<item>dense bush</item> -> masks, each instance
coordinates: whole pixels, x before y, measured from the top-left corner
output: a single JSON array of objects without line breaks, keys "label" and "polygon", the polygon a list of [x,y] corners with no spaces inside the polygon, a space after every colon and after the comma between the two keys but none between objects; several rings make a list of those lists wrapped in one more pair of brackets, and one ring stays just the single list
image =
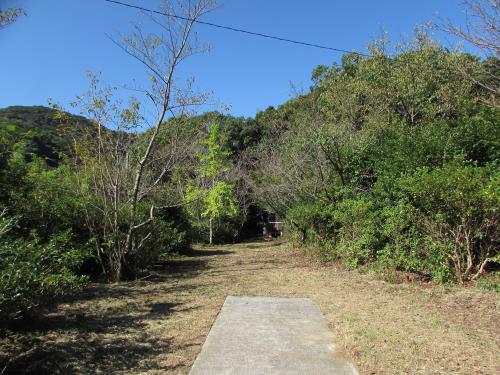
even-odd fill
[{"label": "dense bush", "polygon": [[382,246],[377,255],[377,260],[382,267],[385,268],[422,274],[428,276],[435,272],[435,278],[444,280],[440,273],[447,273],[447,268],[441,268],[442,258],[442,253],[436,253],[432,250],[428,251],[428,237],[420,224],[420,219],[418,210],[407,202],[401,201],[401,202],[383,207],[380,213],[382,225],[379,229],[384,240]]},{"label": "dense bush", "polygon": [[150,230],[154,235],[149,236],[142,247],[140,252],[131,255],[126,258],[128,276],[132,277],[136,275],[164,257],[180,253],[188,249],[191,243],[192,229],[183,208],[172,208],[170,209],[164,209],[152,224]]},{"label": "dense bush", "polygon": [[338,231],[339,238],[335,250],[338,254],[339,258],[343,259],[349,266],[357,266],[371,261],[376,258],[376,252],[379,247],[380,226],[381,224],[378,213],[372,201],[361,198],[359,199],[346,199],[340,202],[337,206],[335,216],[340,228]]},{"label": "dense bush", "polygon": [[35,157],[31,162],[25,164],[25,174],[18,182],[17,186],[11,190],[10,209],[21,214],[18,228],[20,233],[27,235],[34,232],[44,240],[48,240],[53,234],[71,229],[83,244],[88,235],[82,225],[82,218],[84,217],[82,196],[78,192],[78,186],[75,175],[69,165],[64,164],[55,168],[48,168],[44,160]]},{"label": "dense bush", "polygon": [[498,262],[499,233],[500,215],[498,211],[499,193],[499,181],[498,172],[493,172],[491,167],[474,167],[465,165],[447,164],[432,170],[425,168],[417,169],[412,175],[395,179],[392,191],[399,201],[392,201],[371,194],[354,198],[344,198],[333,204],[298,204],[288,211],[287,218],[292,227],[291,238],[302,242],[314,243],[327,259],[340,259],[351,267],[374,262],[386,268],[416,273],[442,281],[457,280],[462,281],[477,277],[490,264]]},{"label": "dense bush", "polygon": [[4,235],[0,240],[0,318],[4,321],[19,317],[30,313],[36,308],[53,302],[53,298],[63,296],[80,288],[87,280],[87,276],[79,276],[76,272],[84,261],[89,255],[87,251],[71,247],[71,232],[66,232],[52,236],[49,242],[44,243],[37,239],[31,240],[6,238]]},{"label": "dense bush", "polygon": [[492,173],[491,168],[466,166],[448,164],[442,167],[431,170],[425,168],[419,169],[411,176],[400,181],[401,188],[408,196],[411,203],[420,213],[419,218],[436,251],[443,253],[442,265],[447,265],[449,270],[453,272],[456,278],[462,281],[478,275],[488,263],[493,261],[499,246],[499,234],[500,214],[499,210],[500,192],[500,174],[496,172]]}]

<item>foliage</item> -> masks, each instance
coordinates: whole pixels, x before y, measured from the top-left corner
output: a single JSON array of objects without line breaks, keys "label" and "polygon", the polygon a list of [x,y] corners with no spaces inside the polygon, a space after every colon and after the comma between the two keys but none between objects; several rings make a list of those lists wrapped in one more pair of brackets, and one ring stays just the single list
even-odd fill
[{"label": "foliage", "polygon": [[[74,175],[67,164],[51,169],[45,161],[29,152],[33,141],[32,133],[23,131],[11,124],[3,124],[0,130],[0,173],[2,183],[0,227],[0,314],[5,321],[30,313],[38,307],[52,302],[54,298],[70,293],[79,288],[88,278],[80,274],[81,267],[90,255],[86,244],[89,238],[81,230],[80,204],[74,191]],[[72,233],[71,228],[75,228],[75,234]]]},{"label": "foliage", "polygon": [[493,107],[500,108],[499,97],[500,92],[499,87],[500,79],[498,73],[500,67],[499,62],[500,48],[499,43],[500,27],[498,21],[500,6],[498,0],[465,0],[462,5],[466,8],[464,12],[466,15],[464,26],[453,24],[450,20],[442,21],[434,28],[444,31],[469,43],[480,49],[487,58],[477,70],[471,70],[464,66],[460,67],[461,73],[467,78],[485,90],[488,95],[485,95],[480,99]]},{"label": "foliage", "polygon": [[339,239],[335,250],[344,261],[350,266],[354,267],[372,261],[376,258],[376,250],[380,247],[379,230],[381,223],[378,217],[378,212],[373,207],[373,202],[364,198],[358,199],[344,199],[336,208],[335,216],[339,227]]},{"label": "foliage", "polygon": [[95,125],[89,120],[81,116],[74,115],[50,108],[39,106],[12,106],[6,108],[0,109],[0,128],[5,128],[14,126],[18,135],[25,138],[29,134],[29,142],[27,142],[25,153],[28,158],[33,154],[46,160],[50,166],[56,166],[62,161],[61,154],[71,155],[75,141],[79,141],[85,133],[95,129]]},{"label": "foliage", "polygon": [[11,199],[11,207],[22,214],[19,229],[27,234],[34,231],[37,235],[46,240],[54,233],[59,233],[71,228],[74,234],[79,234],[82,239],[86,236],[85,229],[81,227],[81,219],[83,215],[83,202],[77,192],[77,184],[76,177],[69,165],[65,164],[55,168],[48,168],[45,162],[39,158],[35,159],[26,165],[26,172],[21,181],[21,188],[14,190]]},{"label": "foliage", "polygon": [[188,204],[189,209],[192,217],[197,217],[199,220],[198,228],[203,230],[204,225],[204,219],[208,220],[209,243],[212,244],[214,239],[214,225],[216,225],[223,219],[231,219],[238,215],[238,207],[234,193],[234,185],[228,181],[227,173],[230,169],[231,165],[229,160],[230,152],[225,150],[221,137],[218,124],[212,123],[205,143],[206,147],[206,151],[198,155],[199,160],[198,175],[194,183],[188,188],[185,200]]},{"label": "foliage", "polygon": [[12,319],[28,313],[41,306],[51,303],[54,298],[63,296],[82,287],[87,280],[87,276],[79,276],[75,272],[87,257],[89,253],[72,247],[70,241],[72,233],[68,231],[51,237],[50,242],[44,243],[38,239],[30,240],[5,238],[3,235],[0,241],[0,316],[4,319]]},{"label": "foliage", "polygon": [[434,245],[440,248],[444,253],[448,268],[454,272],[456,278],[461,281],[468,279],[482,272],[488,262],[493,261],[499,245],[498,227],[500,223],[500,215],[498,211],[500,176],[498,172],[492,174],[486,167],[459,166],[452,164],[448,164],[434,170],[424,168],[418,170],[410,177],[401,180],[402,189],[406,192],[413,206],[419,210],[424,226]]},{"label": "foliage", "polygon": [[417,273],[423,277],[444,281],[464,281],[476,278],[487,270],[497,268],[499,232],[498,208],[499,112],[492,106],[481,104],[482,98],[491,94],[460,73],[464,66],[469,70],[480,72],[483,67],[477,59],[469,55],[447,50],[429,39],[422,30],[417,30],[416,39],[400,45],[396,57],[385,54],[387,40],[376,41],[371,47],[372,57],[349,54],[344,56],[340,65],[321,66],[313,71],[313,85],[309,94],[293,99],[276,109],[270,108],[256,116],[264,135],[252,152],[257,166],[252,172],[252,187],[259,202],[286,218],[292,229],[291,238],[313,245],[327,258],[341,260],[350,266],[373,264],[376,268]]},{"label": "foliage", "polygon": [[0,9],[0,29],[4,28],[15,22],[19,17],[26,14],[25,10],[21,8],[3,8],[5,9]]},{"label": "foliage", "polygon": [[191,228],[183,209],[170,208],[172,209],[164,209],[163,211],[152,224],[152,229],[156,235],[148,237],[142,249],[142,251],[127,257],[127,268],[132,275],[137,275],[141,271],[146,270],[152,265],[166,257],[182,252],[188,248],[191,242],[190,233],[191,235]]}]

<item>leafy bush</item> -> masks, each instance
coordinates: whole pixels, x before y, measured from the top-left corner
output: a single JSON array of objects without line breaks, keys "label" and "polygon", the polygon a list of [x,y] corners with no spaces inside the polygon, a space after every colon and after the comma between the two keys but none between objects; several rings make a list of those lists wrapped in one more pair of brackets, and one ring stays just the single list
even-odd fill
[{"label": "leafy bush", "polygon": [[293,226],[292,238],[301,242],[314,242],[327,259],[340,259],[350,266],[356,266],[374,259],[380,242],[377,230],[378,222],[378,214],[371,201],[361,198],[339,200],[338,204],[323,205],[311,203],[305,204],[298,204],[288,211],[287,219]]},{"label": "leafy bush", "polygon": [[399,184],[420,214],[418,217],[431,241],[431,247],[428,251],[433,254],[443,254],[443,261],[458,280],[463,281],[476,277],[483,272],[488,262],[498,262],[499,234],[500,215],[498,206],[500,191],[500,174],[491,172],[487,167],[476,167],[448,164],[442,167],[434,169],[424,168],[419,169],[411,176],[400,180]]},{"label": "leafy bush", "polygon": [[446,257],[443,246],[433,242],[426,232],[421,220],[421,214],[415,207],[408,203],[400,202],[395,205],[384,207],[381,212],[382,220],[381,233],[384,237],[384,247],[379,251],[377,260],[380,266],[384,269],[393,269],[408,272],[417,273],[426,278],[429,277],[443,282],[449,280],[451,276],[447,266]]},{"label": "leafy bush", "polygon": [[[171,208],[169,209],[164,209],[162,213],[155,219],[147,231],[152,233],[145,242],[138,252],[130,255],[126,258],[127,271],[130,276],[135,276],[138,272],[143,270],[163,257],[181,252],[189,248],[191,237],[191,228],[186,215],[182,209],[178,208]],[[148,233],[139,233],[144,239]]]},{"label": "leafy bush", "polygon": [[453,140],[463,156],[464,161],[472,165],[484,166],[490,164],[495,164],[498,169],[500,158],[500,126],[498,126],[498,110],[486,107],[475,113],[460,120],[459,124],[454,133]]},{"label": "leafy bush", "polygon": [[[378,269],[391,269],[415,273],[443,282],[453,280],[463,281],[475,278],[482,274],[490,263],[498,263],[498,228],[500,216],[498,211],[499,191],[499,174],[491,167],[474,167],[453,162],[434,169],[426,168],[417,169],[413,174],[393,180],[392,193],[388,196],[385,188],[383,196],[374,195],[370,199],[366,193],[350,198],[348,194],[338,194],[336,203],[325,205],[314,203],[298,203],[287,212],[287,220],[293,225],[292,240],[313,243],[327,259],[340,259],[350,267],[376,262]],[[400,199],[394,201],[387,197]]]},{"label": "leafy bush", "polygon": [[300,202],[287,211],[287,221],[292,224],[291,239],[304,243],[307,241],[313,241],[321,244],[335,236],[335,225],[330,207],[318,203],[304,202]]},{"label": "leafy bush", "polygon": [[75,272],[89,254],[81,249],[76,249],[70,246],[71,233],[69,231],[55,236],[47,243],[42,243],[38,240],[11,239],[7,238],[0,239],[0,318],[9,320],[28,313],[39,307],[52,302],[54,298],[63,296],[80,288],[87,280],[87,276],[79,276]]},{"label": "leafy bush", "polygon": [[[22,214],[20,222],[21,231],[26,235],[33,230],[46,241],[54,233],[61,232],[71,228],[74,235],[83,233],[82,219],[84,215],[82,204],[84,199],[77,191],[78,187],[76,176],[68,165],[62,165],[56,168],[49,168],[41,158],[34,158],[26,167],[26,173],[21,182],[20,187],[12,191],[12,208]],[[82,241],[84,244],[86,235],[84,233]]]},{"label": "leafy bush", "polygon": [[341,258],[350,266],[354,267],[375,260],[377,255],[377,251],[380,246],[380,234],[379,229],[380,221],[378,212],[374,206],[373,201],[362,198],[356,199],[345,199],[338,204],[335,211],[335,218],[340,227],[338,234],[339,239],[335,250]]}]

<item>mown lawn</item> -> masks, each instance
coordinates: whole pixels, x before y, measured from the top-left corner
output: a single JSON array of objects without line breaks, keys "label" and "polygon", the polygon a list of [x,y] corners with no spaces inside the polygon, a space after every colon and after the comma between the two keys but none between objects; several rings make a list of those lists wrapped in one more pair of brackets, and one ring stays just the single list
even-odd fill
[{"label": "mown lawn", "polygon": [[151,274],[141,280],[114,285],[93,285],[70,301],[59,305],[31,324],[2,334],[0,341],[0,373],[54,374],[58,373],[105,374],[187,374],[226,296],[230,295],[308,297],[318,304],[336,338],[338,350],[358,368],[360,374],[492,374],[500,372],[500,333],[499,294],[471,287],[445,286],[416,283],[389,284],[373,276],[318,263],[286,243],[272,242],[254,242],[206,249],[198,248],[189,256],[179,257],[157,266]]}]

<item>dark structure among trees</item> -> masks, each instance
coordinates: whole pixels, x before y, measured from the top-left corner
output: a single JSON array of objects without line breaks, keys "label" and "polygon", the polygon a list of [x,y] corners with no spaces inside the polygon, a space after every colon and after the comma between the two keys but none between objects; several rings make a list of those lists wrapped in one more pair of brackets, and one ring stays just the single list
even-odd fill
[{"label": "dark structure among trees", "polygon": [[262,235],[265,237],[271,237],[275,238],[278,237],[282,237],[284,232],[284,221],[277,220],[276,214],[263,210],[262,215]]}]

